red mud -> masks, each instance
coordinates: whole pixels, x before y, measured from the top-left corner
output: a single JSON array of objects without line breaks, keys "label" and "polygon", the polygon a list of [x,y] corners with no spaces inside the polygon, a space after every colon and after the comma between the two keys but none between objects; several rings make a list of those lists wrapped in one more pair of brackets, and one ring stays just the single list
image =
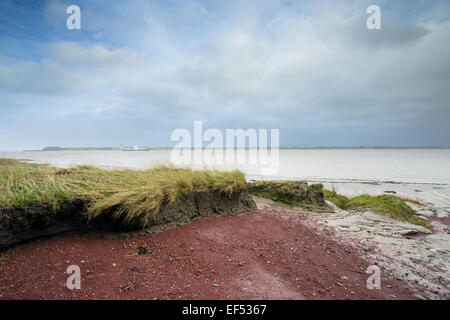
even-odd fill
[{"label": "red mud", "polygon": [[[240,216],[202,218],[185,225],[158,234],[142,236],[129,239],[115,239],[95,238],[84,235],[70,235],[41,239],[12,248],[9,252],[10,258],[0,269],[0,299],[317,299],[416,299],[400,281],[391,278],[382,271],[381,290],[370,290],[366,288],[366,281],[369,276],[365,271],[370,264],[360,257],[367,253],[354,246],[345,245],[335,240],[334,233],[328,230],[321,231],[303,222],[307,217],[299,215],[297,224],[267,210],[263,210]],[[73,264],[81,267],[81,290],[69,290],[66,286],[66,268]],[[138,246],[148,246],[148,254],[137,255]]]},{"label": "red mud", "polygon": [[448,231],[450,228],[450,217],[442,217],[440,218],[436,216],[432,216],[427,219],[430,221],[430,222],[435,233],[448,233]]}]

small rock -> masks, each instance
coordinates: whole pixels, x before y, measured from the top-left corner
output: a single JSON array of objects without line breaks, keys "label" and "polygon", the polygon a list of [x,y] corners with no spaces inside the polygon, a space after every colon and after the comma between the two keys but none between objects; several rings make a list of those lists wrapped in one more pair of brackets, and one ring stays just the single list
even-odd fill
[{"label": "small rock", "polygon": [[149,251],[148,247],[144,246],[139,246],[138,249],[138,255],[144,255],[149,253]]},{"label": "small rock", "polygon": [[220,285],[216,284],[213,284],[214,287],[218,287]]},{"label": "small rock", "polygon": [[113,265],[111,266],[116,267],[116,264],[114,263],[111,264]]}]

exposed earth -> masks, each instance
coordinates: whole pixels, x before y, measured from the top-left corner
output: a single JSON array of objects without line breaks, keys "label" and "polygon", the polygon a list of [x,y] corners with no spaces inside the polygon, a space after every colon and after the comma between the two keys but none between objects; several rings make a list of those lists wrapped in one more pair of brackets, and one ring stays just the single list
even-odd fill
[{"label": "exposed earth", "polygon": [[[7,251],[8,257],[0,267],[0,299],[416,299],[421,297],[415,290],[392,272],[381,267],[381,289],[368,289],[365,284],[371,274],[365,272],[369,266],[378,264],[375,245],[353,241],[344,234],[316,222],[309,214],[299,209],[275,204],[263,199],[255,198],[259,209],[244,215],[224,217],[217,216],[196,219],[189,223],[155,234],[148,234],[124,239],[101,237],[83,234],[68,234],[39,239],[13,247]],[[66,282],[69,275],[64,272],[72,264],[81,268],[81,289],[67,289]]]}]

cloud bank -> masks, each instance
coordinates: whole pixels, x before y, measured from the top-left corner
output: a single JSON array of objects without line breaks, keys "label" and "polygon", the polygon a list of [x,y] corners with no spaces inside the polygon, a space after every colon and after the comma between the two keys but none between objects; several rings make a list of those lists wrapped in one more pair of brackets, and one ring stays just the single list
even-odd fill
[{"label": "cloud bank", "polygon": [[157,146],[171,146],[170,133],[178,127],[191,128],[194,120],[202,120],[207,128],[280,128],[280,145],[297,146],[450,145],[450,92],[450,6],[447,1],[378,1],[382,16],[382,30],[366,29],[366,7],[372,3],[362,1],[248,1],[203,1],[145,2],[79,1],[82,13],[82,30],[65,29],[65,9],[70,3],[52,0],[32,8],[6,1],[0,5],[0,27],[5,28],[0,40],[0,150],[39,148],[48,145],[79,146],[116,146],[121,143]]}]

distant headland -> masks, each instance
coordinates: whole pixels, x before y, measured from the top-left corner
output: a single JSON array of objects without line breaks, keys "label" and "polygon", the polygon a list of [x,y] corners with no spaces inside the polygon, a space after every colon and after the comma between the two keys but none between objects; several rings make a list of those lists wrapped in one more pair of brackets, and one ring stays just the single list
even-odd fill
[{"label": "distant headland", "polygon": [[23,150],[23,152],[30,152],[53,151],[108,151],[112,150],[133,151],[148,151],[152,150],[171,149],[168,147],[154,147],[140,146],[134,145],[136,146],[130,147],[121,145],[118,147],[71,147],[49,146],[45,147],[42,149],[33,149]]}]

